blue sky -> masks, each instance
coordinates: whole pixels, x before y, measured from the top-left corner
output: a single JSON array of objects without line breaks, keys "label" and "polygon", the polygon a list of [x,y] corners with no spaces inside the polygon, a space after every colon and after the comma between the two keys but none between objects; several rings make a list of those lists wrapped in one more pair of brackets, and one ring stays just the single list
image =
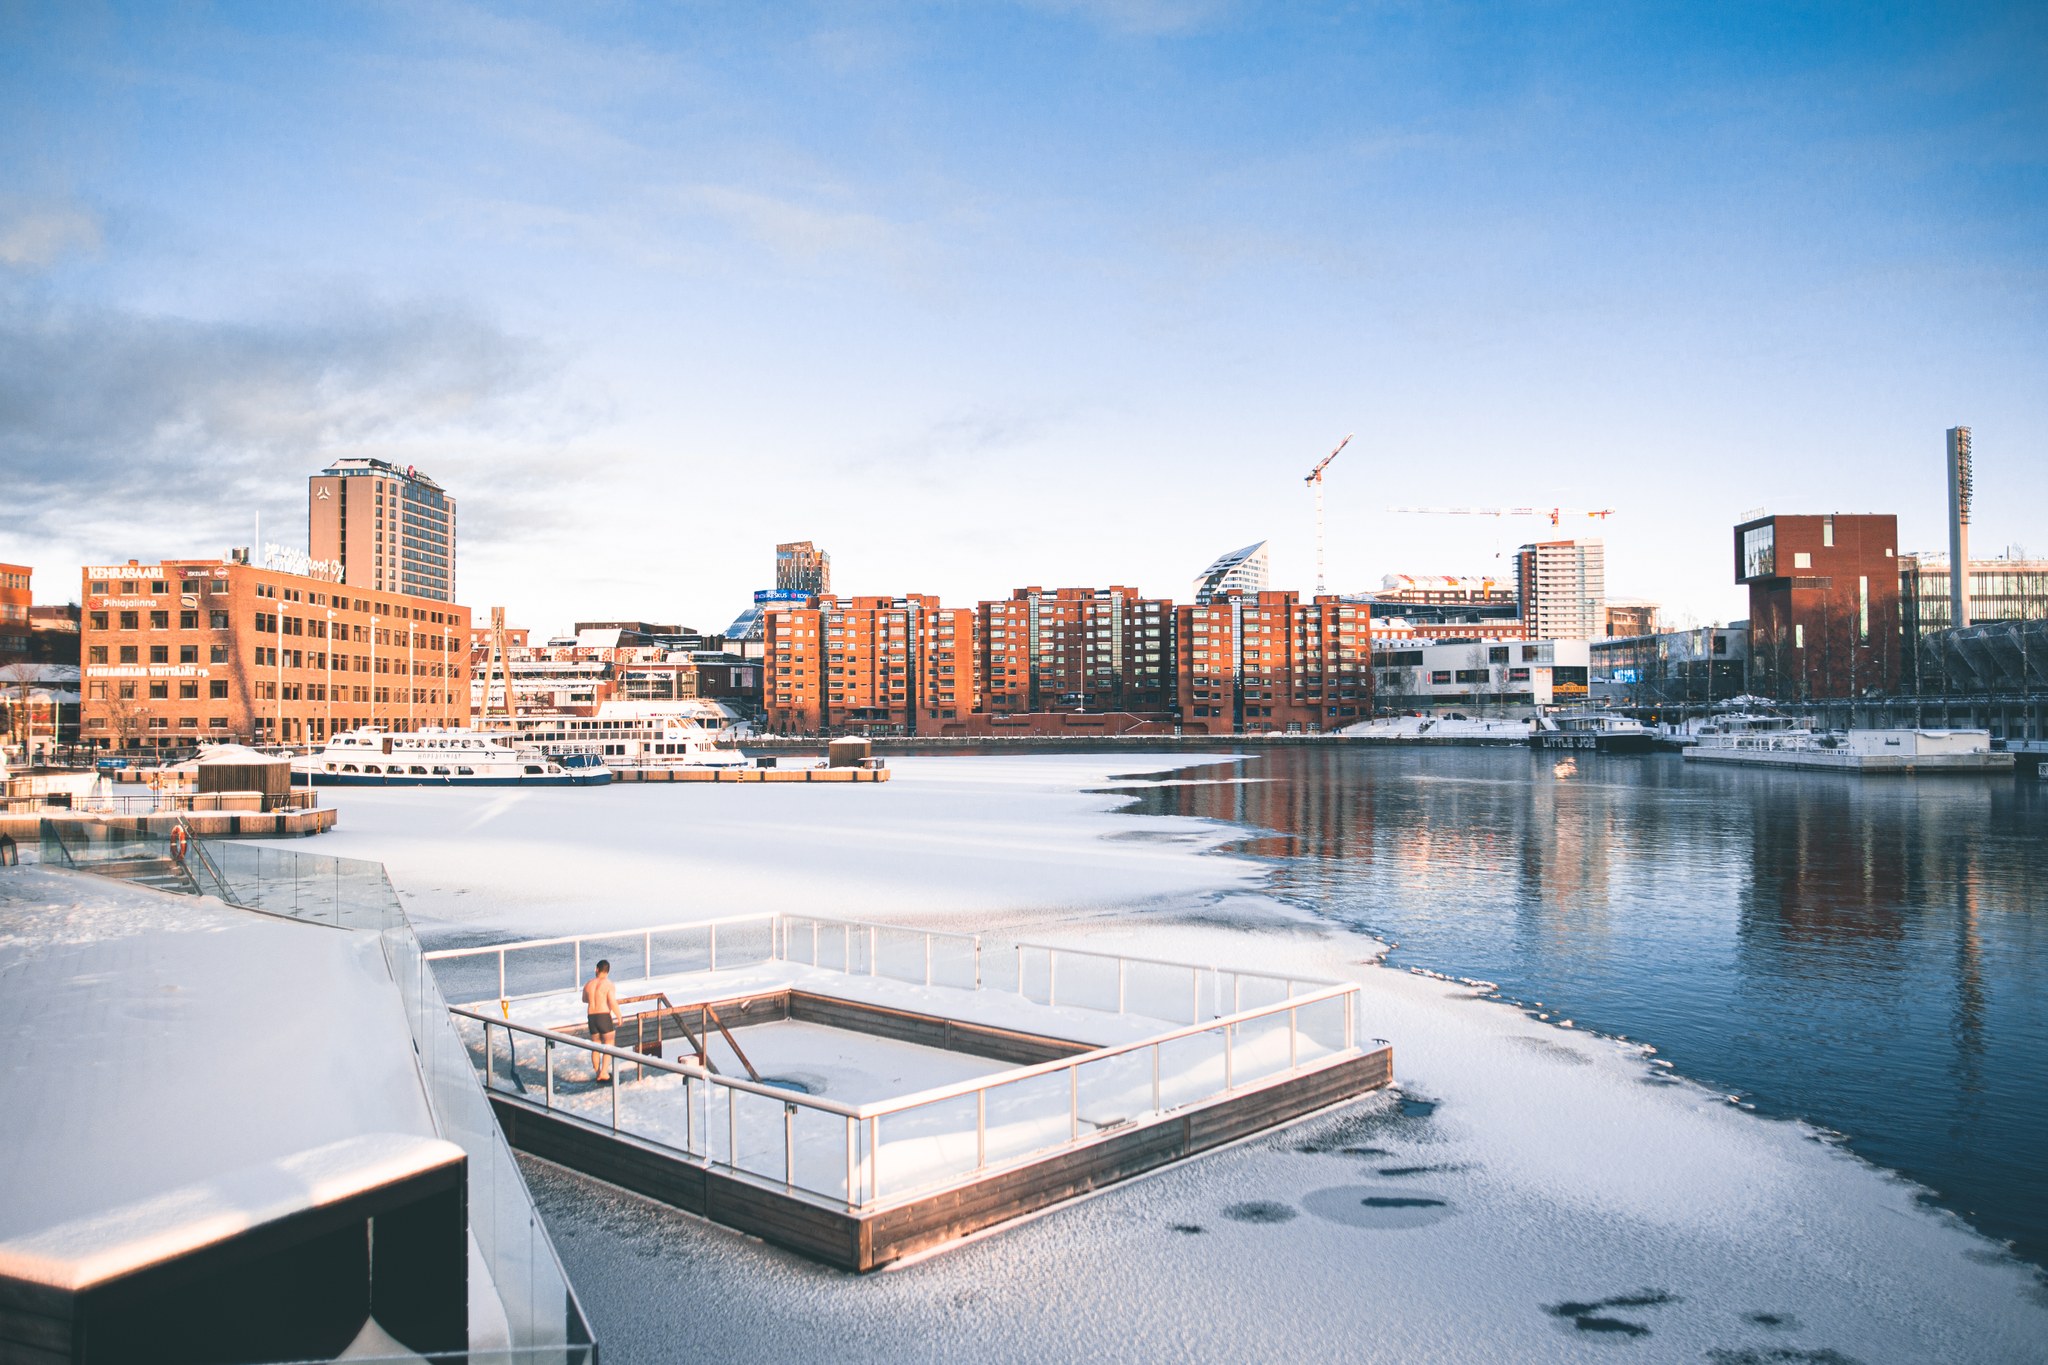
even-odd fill
[{"label": "blue sky", "polygon": [[304,534],[304,476],[340,454],[416,462],[462,502],[461,598],[542,629],[618,615],[720,627],[770,574],[774,540],[820,541],[845,592],[930,591],[964,603],[1021,586],[1124,583],[1175,596],[1216,552],[1269,536],[1282,586],[1313,586],[1312,509],[1300,475],[1350,431],[1327,488],[1331,586],[1364,589],[1388,572],[1491,572],[1548,524],[1390,514],[1392,505],[1606,506],[1610,594],[1660,600],[1679,621],[1740,617],[1728,527],[1748,511],[1897,511],[1906,549],[1943,545],[1942,429],[1974,426],[1980,496],[1975,546],[2048,552],[2048,20],[2038,6],[1241,5],[1133,1],[949,6],[0,6],[0,557],[38,565],[40,596],[61,598],[81,560],[200,552]]}]

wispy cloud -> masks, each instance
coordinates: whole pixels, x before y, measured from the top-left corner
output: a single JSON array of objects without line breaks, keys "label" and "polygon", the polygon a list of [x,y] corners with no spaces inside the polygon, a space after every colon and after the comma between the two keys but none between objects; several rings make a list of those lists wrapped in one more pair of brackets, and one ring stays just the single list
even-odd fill
[{"label": "wispy cloud", "polygon": [[45,269],[73,251],[97,251],[103,238],[98,218],[79,207],[63,205],[30,205],[0,201],[0,264],[19,269]]},{"label": "wispy cloud", "polygon": [[[291,507],[299,480],[336,456],[365,453],[425,464],[439,456],[474,460],[476,449],[535,445],[528,399],[552,378],[553,361],[542,349],[460,309],[360,307],[345,316],[215,322],[102,310],[19,310],[0,322],[0,465],[6,469],[6,496],[0,499],[0,534],[191,551],[205,549],[250,507]],[[501,472],[494,486],[516,488],[520,481]]]},{"label": "wispy cloud", "polygon": [[1184,33],[1205,27],[1227,14],[1232,7],[1228,0],[1024,0],[1028,8],[1081,18],[1114,32],[1146,36]]}]

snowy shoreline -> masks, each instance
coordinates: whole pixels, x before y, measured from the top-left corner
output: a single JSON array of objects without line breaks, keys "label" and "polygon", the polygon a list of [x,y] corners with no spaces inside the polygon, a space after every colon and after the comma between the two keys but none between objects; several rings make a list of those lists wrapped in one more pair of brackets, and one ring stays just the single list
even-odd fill
[{"label": "snowy shoreline", "polygon": [[[566,932],[779,908],[1052,937],[1112,950],[1277,967],[1359,981],[1368,992],[1364,1030],[1392,1039],[1406,1103],[1383,1100],[1203,1159],[875,1280],[853,1281],[601,1186],[539,1168],[538,1192],[612,1359],[654,1358],[672,1330],[709,1351],[773,1333],[778,1350],[902,1356],[902,1315],[935,1333],[931,1355],[1237,1358],[1280,1353],[1394,1359],[1574,1359],[1625,1340],[1653,1359],[2030,1360],[2048,1337],[2048,1300],[2037,1271],[1918,1198],[1917,1187],[1832,1146],[1811,1124],[1760,1119],[1657,1064],[1642,1045],[1555,1026],[1485,988],[1380,965],[1386,945],[1266,894],[1267,867],[1223,850],[1245,831],[1204,819],[1123,816],[1119,777],[1193,767],[1200,758],[1168,753],[898,760],[895,783],[841,791],[672,789],[545,794],[347,793],[340,828],[313,849],[386,861],[422,931],[437,939]],[[714,1320],[643,1294],[651,1254],[690,1292],[719,1296]]]}]

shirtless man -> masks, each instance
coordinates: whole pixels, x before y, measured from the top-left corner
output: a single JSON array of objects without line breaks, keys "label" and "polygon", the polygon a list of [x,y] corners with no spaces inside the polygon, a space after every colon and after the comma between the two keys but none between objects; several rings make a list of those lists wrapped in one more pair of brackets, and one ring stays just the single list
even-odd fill
[{"label": "shirtless man", "polygon": [[[610,974],[609,960],[599,960],[593,978],[582,987],[582,996],[586,1003],[589,1037],[595,1042],[607,1045],[614,1044],[619,1011],[618,997]],[[601,1083],[610,1080],[612,1057],[603,1053],[593,1053],[594,1080]]]}]

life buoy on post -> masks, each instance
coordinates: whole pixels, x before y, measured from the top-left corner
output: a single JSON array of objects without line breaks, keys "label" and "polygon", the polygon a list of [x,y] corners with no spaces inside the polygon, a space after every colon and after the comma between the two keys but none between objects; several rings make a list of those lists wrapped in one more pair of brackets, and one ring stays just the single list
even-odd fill
[{"label": "life buoy on post", "polygon": [[189,837],[184,826],[180,825],[173,828],[171,836],[171,850],[174,860],[181,864],[185,863],[189,842]]}]

